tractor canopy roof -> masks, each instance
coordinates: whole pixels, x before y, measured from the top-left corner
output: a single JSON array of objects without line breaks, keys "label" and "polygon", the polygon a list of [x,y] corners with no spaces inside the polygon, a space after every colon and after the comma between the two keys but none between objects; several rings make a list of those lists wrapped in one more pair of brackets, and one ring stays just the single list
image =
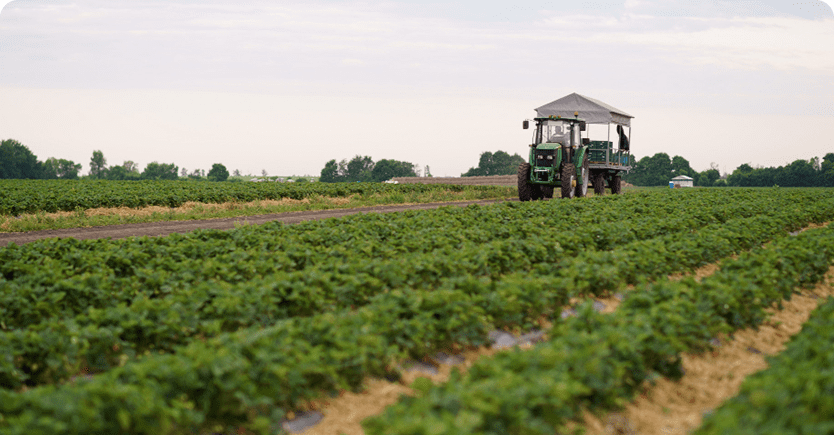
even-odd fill
[{"label": "tractor canopy roof", "polygon": [[598,100],[575,93],[566,96],[535,109],[537,113],[536,119],[541,118],[558,117],[570,119],[575,117],[574,113],[579,111],[579,117],[584,120],[589,124],[603,124],[614,123],[630,127],[630,120],[633,116]]}]

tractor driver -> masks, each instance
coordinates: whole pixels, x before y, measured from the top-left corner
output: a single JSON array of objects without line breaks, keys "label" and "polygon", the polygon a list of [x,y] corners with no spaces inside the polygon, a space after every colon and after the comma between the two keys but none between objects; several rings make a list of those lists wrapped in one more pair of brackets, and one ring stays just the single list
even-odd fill
[{"label": "tractor driver", "polygon": [[548,139],[547,143],[560,143],[564,145],[566,144],[566,134],[562,130],[562,125],[557,125],[552,128],[554,128],[553,132]]}]

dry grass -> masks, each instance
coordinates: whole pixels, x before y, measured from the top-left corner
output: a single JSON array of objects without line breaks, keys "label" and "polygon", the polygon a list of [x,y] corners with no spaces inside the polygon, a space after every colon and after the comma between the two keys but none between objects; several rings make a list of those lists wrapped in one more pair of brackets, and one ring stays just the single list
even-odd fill
[{"label": "dry grass", "polygon": [[768,367],[764,357],[780,353],[791,337],[799,332],[823,297],[834,296],[834,267],[831,267],[824,281],[814,288],[793,296],[790,301],[783,301],[783,310],[777,310],[775,306],[768,310],[772,317],[757,329],[750,328],[735,332],[732,337],[719,337],[721,345],[711,352],[683,354],[684,377],[678,381],[659,379],[654,385],[646,384],[644,393],[625,407],[621,412],[598,416],[586,412],[583,424],[588,435],[629,434],[652,435],[684,435],[700,426],[704,413],[718,407],[726,400],[736,396],[745,377]]},{"label": "dry grass", "polygon": [[[325,209],[345,207],[358,200],[354,194],[348,197],[330,197],[316,196],[299,200],[284,198],[277,200],[257,200],[249,202],[204,203],[194,202],[187,202],[178,207],[149,206],[138,208],[121,207],[107,208],[97,208],[75,211],[64,211],[23,214],[15,217],[0,216],[0,232],[20,231],[19,227],[22,222],[46,227],[34,229],[52,229],[50,223],[70,222],[75,227],[79,227],[130,222],[149,222],[163,220],[180,220],[222,217],[233,215],[243,216],[258,213],[269,213],[301,210],[313,207]],[[58,225],[54,228],[66,228],[66,225]],[[382,198],[375,198],[378,202]]]}]

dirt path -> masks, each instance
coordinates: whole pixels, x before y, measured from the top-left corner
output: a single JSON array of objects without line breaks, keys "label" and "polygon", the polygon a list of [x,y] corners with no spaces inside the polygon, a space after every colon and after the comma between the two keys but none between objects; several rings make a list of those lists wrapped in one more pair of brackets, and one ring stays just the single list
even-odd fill
[{"label": "dirt path", "polygon": [[60,237],[64,238],[89,239],[108,238],[117,239],[135,236],[163,236],[175,233],[184,233],[198,229],[231,229],[240,224],[261,224],[272,221],[278,221],[290,224],[306,221],[340,217],[360,213],[386,213],[410,210],[419,210],[434,209],[443,206],[457,206],[462,207],[474,204],[485,205],[509,200],[484,200],[421,204],[391,205],[371,207],[293,212],[217,219],[155,222],[82,228],[37,231],[22,233],[0,233],[0,248],[13,242],[19,245],[46,238]]}]

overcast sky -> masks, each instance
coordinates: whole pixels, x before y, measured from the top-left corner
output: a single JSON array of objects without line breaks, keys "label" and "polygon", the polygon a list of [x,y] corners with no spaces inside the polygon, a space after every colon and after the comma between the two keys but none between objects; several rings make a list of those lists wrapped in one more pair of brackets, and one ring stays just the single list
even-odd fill
[{"label": "overcast sky", "polygon": [[429,165],[434,176],[457,176],[477,163],[480,152],[501,150],[526,156],[531,133],[521,129],[521,121],[535,116],[534,108],[576,91],[633,114],[632,152],[640,157],[661,152],[686,157],[697,171],[708,169],[712,161],[728,172],[743,163],[770,167],[834,152],[834,15],[823,1],[733,0],[528,1],[518,4],[494,0],[423,1],[417,0],[357,1],[307,0],[234,2],[218,0],[12,0],[0,11],[0,139],[16,138],[43,160],[52,156],[81,162],[86,174],[93,150],[102,150],[111,166],[132,159],[142,168],[152,160],[205,171],[218,162],[244,173],[279,175],[317,175],[328,160],[363,155]]}]

